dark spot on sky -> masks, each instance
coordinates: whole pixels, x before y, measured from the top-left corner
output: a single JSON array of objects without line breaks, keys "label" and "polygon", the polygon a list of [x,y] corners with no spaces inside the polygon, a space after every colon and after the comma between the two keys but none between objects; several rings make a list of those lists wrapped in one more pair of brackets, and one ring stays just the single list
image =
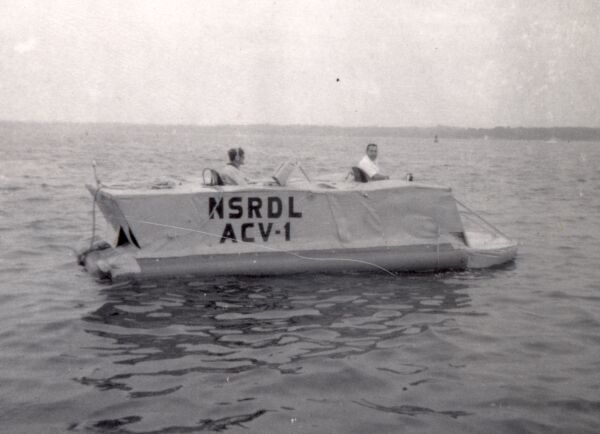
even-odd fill
[{"label": "dark spot on sky", "polygon": [[339,82],[341,80],[338,78],[336,78],[336,82]]}]

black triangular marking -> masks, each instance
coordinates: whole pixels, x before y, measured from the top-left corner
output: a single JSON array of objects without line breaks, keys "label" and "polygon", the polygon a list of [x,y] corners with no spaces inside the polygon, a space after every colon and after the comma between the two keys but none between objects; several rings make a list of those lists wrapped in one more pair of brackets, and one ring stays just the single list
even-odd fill
[{"label": "black triangular marking", "polygon": [[129,228],[129,233],[131,241],[139,250],[141,248],[136,239],[136,238],[131,230],[131,228]]},{"label": "black triangular marking", "polygon": [[120,246],[129,244],[129,240],[126,235],[122,227],[119,227],[119,229],[116,246],[118,247]]}]

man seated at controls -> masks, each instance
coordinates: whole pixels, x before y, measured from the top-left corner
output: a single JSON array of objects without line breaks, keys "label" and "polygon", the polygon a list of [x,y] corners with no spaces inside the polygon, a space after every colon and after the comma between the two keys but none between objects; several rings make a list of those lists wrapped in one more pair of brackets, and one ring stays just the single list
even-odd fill
[{"label": "man seated at controls", "polygon": [[358,166],[368,177],[368,181],[388,180],[389,176],[381,174],[380,170],[376,162],[378,153],[378,149],[377,144],[371,143],[366,146],[366,154],[361,160],[358,164]]},{"label": "man seated at controls", "polygon": [[247,176],[241,171],[240,166],[244,164],[245,158],[243,148],[232,148],[228,150],[229,163],[219,172],[225,185],[244,185],[255,182]]}]

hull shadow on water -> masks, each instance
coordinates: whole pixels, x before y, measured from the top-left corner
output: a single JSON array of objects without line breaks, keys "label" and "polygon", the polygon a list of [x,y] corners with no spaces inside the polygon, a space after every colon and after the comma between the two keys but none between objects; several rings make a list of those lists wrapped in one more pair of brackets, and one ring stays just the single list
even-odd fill
[{"label": "hull shadow on water", "polygon": [[[101,356],[108,367],[76,381],[101,391],[121,391],[123,401],[191,399],[184,389],[192,382],[203,388],[203,396],[195,402],[206,417],[187,420],[181,425],[153,422],[151,433],[219,431],[269,415],[293,413],[298,407],[275,405],[279,391],[289,387],[304,388],[303,399],[324,405],[335,397],[344,400],[359,411],[390,413],[412,416],[434,414],[456,418],[470,414],[454,409],[433,409],[402,403],[387,405],[374,402],[386,395],[397,396],[398,391],[427,382],[427,360],[417,363],[401,355],[417,339],[431,340],[437,332],[454,328],[457,315],[482,315],[471,310],[467,284],[456,278],[456,273],[431,275],[409,274],[396,277],[359,274],[333,275],[305,275],[263,278],[191,278],[119,284],[103,290],[104,305],[84,318],[86,332],[101,338],[106,346],[87,348]],[[136,432],[145,415],[131,414],[73,425],[72,430],[84,427],[115,432]],[[345,396],[345,381],[364,382],[364,393]],[[229,383],[231,378],[241,378],[237,387],[224,393],[222,382]],[[402,386],[386,383],[386,376],[402,378]],[[244,382],[245,377],[259,381]],[[287,401],[283,392],[280,403]],[[315,375],[324,380],[314,382]],[[378,393],[369,391],[372,385]]]}]

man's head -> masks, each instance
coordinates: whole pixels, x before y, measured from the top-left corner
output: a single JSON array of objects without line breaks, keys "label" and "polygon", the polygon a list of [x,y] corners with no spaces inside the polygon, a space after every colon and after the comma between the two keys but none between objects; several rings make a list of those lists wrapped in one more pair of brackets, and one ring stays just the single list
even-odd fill
[{"label": "man's head", "polygon": [[235,165],[237,167],[240,165],[244,164],[244,150],[241,148],[232,148],[228,150],[228,154],[230,162],[231,163]]},{"label": "man's head", "polygon": [[376,157],[377,159],[378,149],[377,144],[371,143],[367,145],[366,149],[366,153],[368,157],[369,157],[371,161],[375,161]]}]

